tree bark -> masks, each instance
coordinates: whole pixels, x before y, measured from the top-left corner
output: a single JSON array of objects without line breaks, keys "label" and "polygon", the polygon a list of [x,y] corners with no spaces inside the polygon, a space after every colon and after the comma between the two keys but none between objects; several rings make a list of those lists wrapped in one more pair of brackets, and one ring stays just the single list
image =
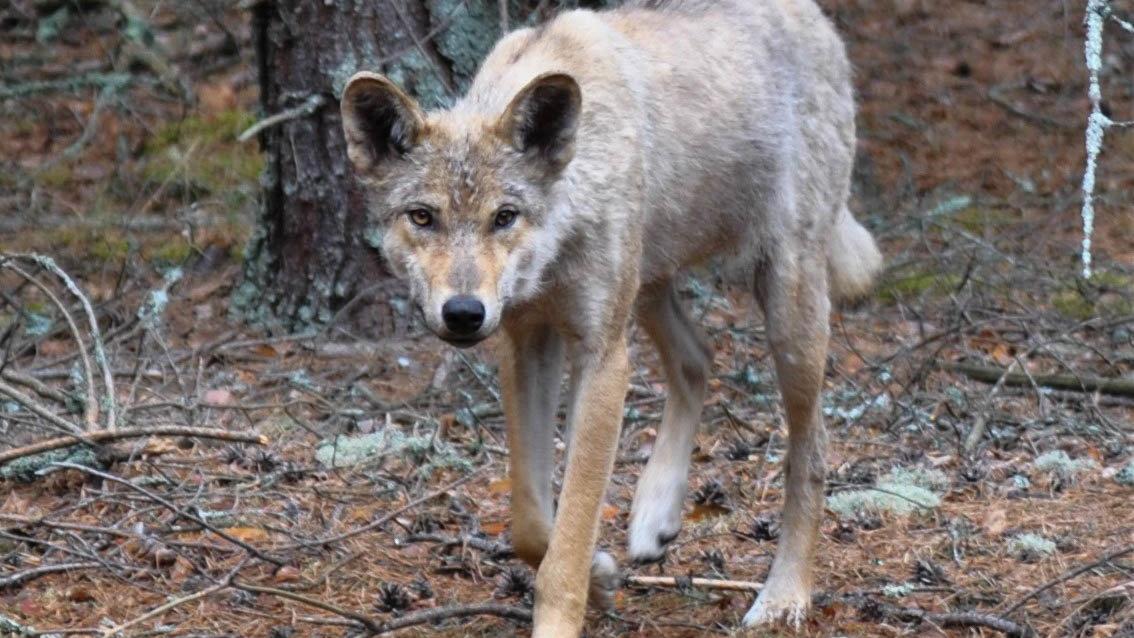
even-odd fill
[{"label": "tree bark", "polygon": [[245,256],[244,278],[233,298],[233,308],[248,321],[289,329],[305,329],[324,323],[366,283],[384,276],[375,235],[367,226],[363,200],[347,162],[337,103],[347,79],[360,69],[384,72],[429,108],[442,105],[464,90],[481,60],[501,34],[500,23],[505,16],[513,27],[540,20],[555,7],[577,3],[510,0],[505,11],[497,0],[370,0],[366,2],[312,2],[300,0],[263,0],[254,9],[253,22],[263,118],[292,110],[293,116],[263,130],[258,137],[266,155],[261,210]]}]

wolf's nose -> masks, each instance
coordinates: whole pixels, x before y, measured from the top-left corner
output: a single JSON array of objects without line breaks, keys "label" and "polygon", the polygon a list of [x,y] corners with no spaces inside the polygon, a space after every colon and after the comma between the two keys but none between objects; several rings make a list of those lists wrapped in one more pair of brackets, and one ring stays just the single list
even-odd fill
[{"label": "wolf's nose", "polygon": [[457,295],[447,300],[442,307],[442,318],[449,331],[459,336],[469,336],[473,334],[482,326],[485,316],[485,307],[477,298],[467,295]]}]

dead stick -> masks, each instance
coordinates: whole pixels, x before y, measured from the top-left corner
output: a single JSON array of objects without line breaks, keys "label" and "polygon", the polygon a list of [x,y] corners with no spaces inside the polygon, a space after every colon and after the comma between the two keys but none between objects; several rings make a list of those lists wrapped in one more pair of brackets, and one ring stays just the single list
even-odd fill
[{"label": "dead stick", "polygon": [[486,466],[482,467],[430,493],[416,499],[368,524],[358,528],[332,536],[308,541],[302,541],[280,548],[281,551],[315,547],[341,541],[354,536],[360,535],[381,527],[398,516],[415,507],[447,493],[477,476]]},{"label": "dead stick", "polygon": [[81,563],[72,563],[49,565],[42,566],[25,570],[0,578],[0,590],[9,587],[20,584],[38,577],[54,573],[97,568],[101,567],[102,563],[92,562],[83,562]]},{"label": "dead stick", "polygon": [[699,578],[691,578],[631,575],[624,578],[627,586],[644,587],[662,587],[683,589],[689,587],[733,591],[759,592],[763,586],[759,583],[745,581]]},{"label": "dead stick", "polygon": [[316,608],[333,613],[342,617],[350,619],[359,623],[372,632],[377,633],[381,632],[381,625],[367,616],[343,609],[323,601],[285,590],[241,583],[233,581],[232,586],[237,589],[250,592],[267,594],[295,601]]},{"label": "dead stick", "polygon": [[444,607],[425,610],[405,615],[382,624],[375,635],[384,634],[412,626],[425,624],[447,619],[484,615],[489,615],[525,623],[530,623],[532,619],[532,612],[526,608],[489,603]]},{"label": "dead stick", "polygon": [[1032,635],[1030,629],[1014,622],[998,616],[973,612],[948,612],[944,613],[930,612],[914,608],[887,608],[883,610],[893,616],[905,621],[929,622],[942,628],[957,627],[981,627],[998,631],[1014,638],[1023,638]]},{"label": "dead stick", "polygon": [[173,503],[154,493],[125,479],[81,465],[65,462],[57,462],[50,465],[57,467],[64,467],[80,471],[124,486],[143,495],[171,511],[179,517],[192,521],[207,530],[235,545],[245,550],[255,557],[278,566],[286,565],[285,561],[270,555],[214,526],[199,516],[188,513]]},{"label": "dead stick", "polygon": [[[82,436],[63,436],[0,453],[0,465],[16,459],[82,443],[92,444],[124,439],[151,436],[178,436],[204,438],[264,445],[268,442],[266,437],[257,433],[237,432],[208,428],[181,426],[156,426],[92,432]],[[0,393],[8,394],[1,382]]]},{"label": "dead stick", "polygon": [[1029,600],[1052,587],[1109,562],[1115,559],[1134,552],[1134,545],[1127,546],[1105,555],[1093,562],[1070,571],[1034,589],[1009,607],[1002,615],[1006,616],[1011,614],[1022,606]]},{"label": "dead stick", "polygon": [[[13,386],[0,380],[0,395],[5,395],[24,406],[33,413],[43,418],[64,431],[74,432],[74,436],[63,437],[72,444],[78,442],[90,440],[90,435],[83,434],[82,428],[52,412]],[[0,463],[4,463],[4,455],[9,453],[0,454]]]},{"label": "dead stick", "polygon": [[223,580],[192,594],[171,600],[138,617],[102,631],[102,637],[107,638],[119,634],[126,629],[146,621],[151,618],[157,617],[174,608],[199,599],[226,588],[232,585],[232,581],[235,576],[243,567],[248,559],[244,559],[227,574]]},{"label": "dead stick", "polygon": [[1031,380],[1025,373],[1008,372],[997,367],[955,363],[942,365],[943,369],[960,373],[971,378],[988,383],[995,383],[1003,379],[1004,385],[1031,387],[1033,382],[1037,385],[1054,389],[1084,392],[1098,392],[1121,396],[1134,397],[1134,379],[1112,378],[1063,374],[1051,374],[1031,375]]}]

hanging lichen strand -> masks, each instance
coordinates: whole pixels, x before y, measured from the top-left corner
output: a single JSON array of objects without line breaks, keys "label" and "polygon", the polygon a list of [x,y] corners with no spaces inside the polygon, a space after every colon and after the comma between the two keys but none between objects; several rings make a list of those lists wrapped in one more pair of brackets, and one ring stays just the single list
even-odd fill
[{"label": "hanging lichen strand", "polygon": [[1086,22],[1085,58],[1089,76],[1088,95],[1091,107],[1085,134],[1086,164],[1082,185],[1083,195],[1082,215],[1083,233],[1081,258],[1084,278],[1091,277],[1092,258],[1091,245],[1094,226],[1094,193],[1096,181],[1097,158],[1101,150],[1106,129],[1113,126],[1134,126],[1134,121],[1122,122],[1113,121],[1102,112],[1102,97],[1099,76],[1102,66],[1103,36],[1106,18],[1111,18],[1124,29],[1134,33],[1134,24],[1113,15],[1109,0],[1088,0]]}]

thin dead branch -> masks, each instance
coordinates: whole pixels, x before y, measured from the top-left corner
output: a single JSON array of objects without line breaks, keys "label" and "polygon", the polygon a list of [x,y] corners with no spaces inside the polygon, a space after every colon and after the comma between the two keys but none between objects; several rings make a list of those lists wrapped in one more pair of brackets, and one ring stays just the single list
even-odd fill
[{"label": "thin dead branch", "polygon": [[[211,428],[180,426],[152,426],[150,427],[129,428],[110,431],[100,431],[82,435],[68,436],[51,439],[0,453],[0,465],[16,459],[82,443],[90,445],[125,439],[152,436],[167,436],[200,438],[265,445],[269,442],[265,436],[252,432],[236,432]],[[0,392],[7,393],[5,385],[0,381]]]},{"label": "thin dead branch", "polygon": [[694,588],[733,591],[758,592],[762,589],[762,584],[756,582],[718,579],[653,576],[627,575],[624,580],[625,584],[632,587],[660,587],[681,589]]},{"label": "thin dead branch", "polygon": [[1042,387],[1071,391],[1096,392],[1129,397],[1134,397],[1134,379],[1127,379],[1065,374],[1028,374],[1006,371],[997,367],[960,363],[942,365],[943,369],[960,373],[968,377],[988,383],[999,383],[1003,378],[1003,384],[1018,387],[1031,387],[1033,383]]},{"label": "thin dead branch", "polygon": [[1019,609],[1028,601],[1054,586],[1072,579],[1080,575],[1128,554],[1134,553],[1134,544],[1132,544],[1111,552],[1092,562],[1069,571],[1053,579],[1034,589],[1007,608],[1002,615],[1007,616]]},{"label": "thin dead branch", "polygon": [[55,573],[102,568],[102,563],[94,562],[80,562],[78,563],[70,563],[45,565],[20,571],[0,578],[0,590],[18,585],[38,577]]}]

